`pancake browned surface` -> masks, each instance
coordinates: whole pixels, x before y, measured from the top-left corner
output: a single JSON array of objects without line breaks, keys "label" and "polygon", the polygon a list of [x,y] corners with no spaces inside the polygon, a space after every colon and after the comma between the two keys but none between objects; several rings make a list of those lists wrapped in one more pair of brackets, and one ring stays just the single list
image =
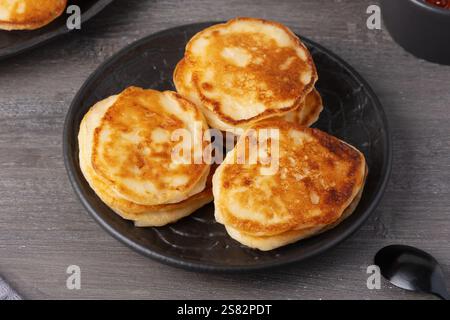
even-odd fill
[{"label": "pancake browned surface", "polygon": [[231,237],[237,241],[249,247],[258,249],[263,251],[267,251],[305,239],[325,232],[335,227],[351,215],[358,205],[362,195],[363,187],[348,208],[347,207],[340,218],[332,224],[326,225],[320,225],[299,230],[288,231],[274,236],[255,236],[241,232],[233,227],[226,226],[226,230]]},{"label": "pancake browned surface", "polygon": [[[133,220],[137,226],[160,226],[177,220],[190,214],[200,207],[212,201],[211,182],[211,173],[209,173],[209,165],[194,165],[203,167],[202,171],[187,164],[182,164],[183,170],[179,169],[179,164],[174,164],[166,154],[172,146],[169,132],[167,136],[159,130],[171,130],[176,128],[166,126],[169,120],[159,119],[158,116],[168,116],[174,113],[178,115],[181,127],[188,126],[187,121],[200,121],[206,130],[206,123],[194,105],[171,92],[160,92],[131,87],[118,96],[111,96],[92,107],[82,120],[78,138],[80,151],[79,156],[81,169],[87,181],[102,201],[125,219]],[[153,191],[159,194],[155,196],[149,192],[148,199],[160,199],[159,203],[148,205],[132,201],[121,194],[122,188],[116,188],[119,183],[126,185],[125,190],[130,186],[136,187],[136,191],[142,190],[142,184],[157,185],[162,189]],[[99,149],[106,153],[103,157],[111,161],[111,167],[105,162],[100,165],[109,176],[116,171],[122,174],[115,174],[115,184],[95,168],[93,155]],[[183,196],[180,201],[174,202],[174,197],[178,199],[180,195],[171,183],[180,179],[180,174],[185,174],[190,169],[187,178],[193,178],[190,188],[179,188]],[[147,173],[145,166],[155,166],[163,176]],[[108,134],[103,133],[105,122],[109,122]],[[97,141],[99,136],[104,135],[103,142]],[[135,165],[138,158],[142,160],[139,166]],[[162,176],[169,181],[161,184]],[[158,124],[150,119],[161,120]],[[98,144],[106,144],[101,149]],[[151,121],[151,125],[146,120]]]},{"label": "pancake browned surface", "polygon": [[67,4],[67,0],[0,0],[0,29],[9,30],[30,30],[42,27],[48,24],[61,15],[64,11]]},{"label": "pancake browned surface", "polygon": [[[255,125],[240,138],[234,150],[230,152],[213,177],[213,191],[217,221],[225,225],[231,236],[245,244],[264,250],[269,250],[320,232],[338,221],[344,216],[345,211],[357,202],[365,181],[366,167],[364,156],[352,146],[317,129],[306,128],[280,119],[263,121]],[[263,174],[266,165],[259,164],[240,164],[236,161],[245,151],[245,158],[249,153],[247,140],[251,137],[256,137],[260,129],[279,129],[279,169],[272,175]],[[277,157],[274,149],[276,144],[272,141],[265,152],[270,157]],[[261,236],[264,243],[257,242]],[[245,236],[248,241],[241,239]]]},{"label": "pancake browned surface", "polygon": [[[165,204],[179,202],[200,191],[195,188],[198,183],[207,176],[209,165],[203,163],[195,164],[193,160],[193,148],[195,144],[206,147],[209,143],[203,140],[201,135],[195,135],[195,125],[200,123],[202,132],[208,129],[202,113],[191,103],[175,93],[166,91],[162,93],[154,90],[144,90],[139,88],[131,87],[122,92],[115,102],[106,112],[99,125],[95,130],[92,152],[92,164],[97,173],[109,181],[121,196],[131,201],[145,205]],[[179,129],[185,129],[196,139],[191,145],[192,163],[184,164],[177,164],[172,161],[172,152],[179,142],[171,140],[171,134]]]},{"label": "pancake browned surface", "polygon": [[212,26],[196,34],[187,45],[185,55],[174,72],[174,81],[178,91],[201,107],[211,127],[231,132],[235,128],[246,128],[257,121],[275,116],[280,116],[300,107],[306,95],[312,90],[317,79],[317,73],[311,56],[308,50],[296,35],[283,25],[275,22],[251,18],[236,18],[225,23]]},{"label": "pancake browned surface", "polygon": [[321,113],[323,109],[323,104],[322,99],[319,93],[315,88],[306,96],[305,100],[301,106],[297,109],[286,114],[283,117],[284,120],[298,124],[302,126],[308,127],[314,124],[318,120]]}]

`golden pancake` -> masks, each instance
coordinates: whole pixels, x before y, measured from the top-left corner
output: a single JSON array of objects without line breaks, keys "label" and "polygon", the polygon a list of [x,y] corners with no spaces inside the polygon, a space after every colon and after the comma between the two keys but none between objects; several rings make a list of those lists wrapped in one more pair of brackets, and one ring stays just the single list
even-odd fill
[{"label": "golden pancake", "polygon": [[30,30],[42,27],[48,24],[61,15],[64,11],[67,4],[67,0],[0,0],[0,29],[9,30]]},{"label": "golden pancake", "polygon": [[174,82],[178,92],[197,104],[203,111],[211,127],[230,132],[233,128],[246,128],[260,120],[283,115],[298,108],[302,103],[305,97],[313,88],[318,77],[313,60],[308,50],[296,35],[280,23],[251,18],[236,18],[225,23],[212,26],[196,34],[187,44],[184,58],[175,69]]},{"label": "golden pancake", "polygon": [[97,174],[92,166],[92,149],[94,133],[96,128],[107,111],[116,101],[118,96],[112,96],[98,103],[90,109],[81,122],[78,139],[79,143],[79,155],[80,167],[87,181],[102,201],[123,218],[134,221],[136,226],[162,226],[176,221],[190,214],[204,205],[212,201],[211,180],[212,171],[209,175],[207,184],[204,190],[179,203],[158,205],[140,205],[120,197],[109,182],[101,176]]},{"label": "golden pancake", "polygon": [[[245,234],[264,237],[278,235],[288,232],[326,226],[338,220],[363,187],[366,168],[364,156],[352,146],[317,129],[306,128],[280,119],[260,121],[240,137],[235,149],[227,154],[225,160],[216,171],[213,178],[213,189],[216,220],[225,225]],[[272,139],[264,150],[259,150],[259,154],[266,154],[269,159],[277,160],[278,170],[267,174],[268,164],[249,164],[249,145],[247,141],[255,138],[262,129],[278,130],[279,138]],[[243,158],[247,159],[244,165],[237,161]]]},{"label": "golden pancake", "polygon": [[[105,112],[94,132],[92,151],[92,165],[97,174],[107,180],[121,197],[135,203],[145,205],[155,205],[180,202],[199,192],[204,189],[210,166],[194,155],[194,148],[205,148],[209,145],[206,122],[202,114],[194,105],[177,94],[169,91],[161,92],[130,87],[115,98],[112,104]],[[176,162],[173,158],[173,152],[180,142],[173,139],[173,134],[182,128],[192,139],[188,149],[187,156],[191,156],[190,162],[186,163]]]},{"label": "golden pancake", "polygon": [[319,93],[315,88],[306,97],[304,103],[297,109],[288,113],[282,117],[284,120],[298,124],[302,126],[308,127],[314,124],[318,120],[321,113],[323,109],[323,104],[322,99]]},{"label": "golden pancake", "polygon": [[338,220],[331,224],[318,226],[299,230],[289,231],[273,236],[254,236],[243,233],[238,230],[228,226],[225,226],[228,234],[234,239],[240,243],[252,248],[258,249],[262,251],[269,251],[307,238],[318,235],[331,229],[338,225],[352,214],[358,205],[362,195],[363,188],[362,188],[351,204],[344,211],[342,215]]}]

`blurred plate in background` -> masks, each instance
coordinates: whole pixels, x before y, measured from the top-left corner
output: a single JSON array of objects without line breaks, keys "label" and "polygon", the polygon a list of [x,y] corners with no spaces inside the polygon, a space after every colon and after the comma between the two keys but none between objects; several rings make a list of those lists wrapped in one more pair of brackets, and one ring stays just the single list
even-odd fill
[{"label": "blurred plate in background", "polygon": [[[41,28],[34,30],[24,30],[10,31],[0,30],[0,59],[2,59],[16,55],[42,44],[57,37],[70,32],[66,25],[67,15],[65,10],[64,13],[58,18],[49,24]],[[114,0],[88,0],[80,1],[68,0],[68,6],[75,4],[79,6],[81,10],[81,17],[82,23],[87,21],[105,8],[109,4]]]}]

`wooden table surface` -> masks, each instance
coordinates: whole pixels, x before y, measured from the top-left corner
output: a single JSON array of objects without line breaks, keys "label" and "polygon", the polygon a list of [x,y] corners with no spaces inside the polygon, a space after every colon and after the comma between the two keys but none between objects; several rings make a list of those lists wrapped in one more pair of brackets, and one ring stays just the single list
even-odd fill
[{"label": "wooden table surface", "polygon": [[[450,67],[436,65],[412,57],[393,42],[386,30],[369,30],[366,26],[366,9],[373,1],[329,0],[253,1],[173,0],[167,1],[117,0],[80,30],[25,54],[0,62],[0,273],[23,297],[31,299],[113,298],[174,299],[241,298],[264,299],[427,299],[426,295],[405,292],[390,285],[383,280],[381,290],[368,290],[366,269],[377,250],[386,245],[397,243],[413,245],[429,251],[442,263],[446,276],[450,277]],[[62,148],[63,122],[71,100],[84,81],[99,65],[124,46],[148,34],[179,25],[203,21],[228,19],[238,15],[253,16],[276,20],[293,27],[298,32],[334,51],[352,65],[368,80],[384,105],[392,129],[394,155],[393,170],[390,182],[381,204],[365,225],[352,237],[323,255],[305,262],[274,270],[244,274],[210,274],[190,272],[160,264],[134,252],[111,237],[87,215],[70,186],[63,163]],[[77,264],[81,269],[81,290],[66,289],[66,267]]]}]

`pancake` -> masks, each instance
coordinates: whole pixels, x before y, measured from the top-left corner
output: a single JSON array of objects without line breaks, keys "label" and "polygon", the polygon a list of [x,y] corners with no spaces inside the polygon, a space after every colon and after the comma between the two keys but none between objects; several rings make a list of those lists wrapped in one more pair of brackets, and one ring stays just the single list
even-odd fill
[{"label": "pancake", "polygon": [[340,218],[330,225],[320,225],[313,227],[299,230],[289,231],[273,236],[254,236],[243,233],[238,230],[228,226],[225,227],[230,237],[243,244],[249,247],[263,251],[268,251],[314,236],[318,235],[332,229],[338,225],[351,215],[354,212],[358,205],[362,195],[363,187],[348,208],[347,207]]},{"label": "pancake", "polygon": [[302,126],[309,127],[313,125],[318,120],[321,113],[323,109],[323,104],[322,99],[319,93],[315,88],[306,97],[304,103],[297,109],[288,113],[282,117],[284,120],[295,123]]},{"label": "pancake", "polygon": [[[174,92],[149,90],[134,87],[130,87],[120,94],[104,114],[94,132],[92,151],[92,164],[96,172],[110,183],[118,194],[123,198],[142,205],[154,205],[180,202],[199,192],[204,189],[210,166],[201,159],[197,159],[194,153],[195,149],[203,150],[209,145],[206,122],[200,111],[190,102]],[[179,129],[185,130],[193,140],[188,148],[189,152],[186,156],[191,158],[188,163],[176,163],[173,158],[173,152],[181,142],[172,140],[171,136]]]},{"label": "pancake", "polygon": [[210,126],[225,131],[232,131],[236,128],[246,128],[258,121],[276,116],[281,116],[300,107],[306,96],[313,88],[318,77],[313,60],[308,50],[296,35],[286,27],[279,23],[251,18],[236,18],[225,23],[212,26],[196,34],[187,44],[184,58],[178,64],[174,73],[174,82],[178,92],[197,104],[203,111]]},{"label": "pancake", "polygon": [[119,96],[115,95],[101,101],[91,108],[82,120],[78,137],[80,150],[79,154],[80,166],[83,174],[90,185],[102,201],[123,218],[134,221],[136,226],[162,226],[176,221],[190,214],[204,205],[212,201],[212,197],[211,182],[212,172],[209,173],[205,189],[198,193],[181,202],[172,204],[150,205],[143,205],[132,202],[123,198],[117,193],[109,182],[95,171],[92,165],[92,149],[95,130],[108,110],[117,100]]},{"label": "pancake", "polygon": [[[305,127],[279,119],[272,119],[259,122],[244,133],[233,150],[227,154],[225,160],[216,171],[213,178],[213,189],[216,220],[224,225],[235,238],[254,239],[260,237],[270,238],[270,244],[262,247],[276,247],[314,234],[341,219],[363,188],[366,172],[366,164],[363,154],[346,143],[319,130]],[[256,135],[262,129],[279,129],[279,139],[272,139],[266,149],[259,153],[278,159],[278,170],[267,174],[267,164],[249,164],[249,149],[247,141]],[[238,159],[246,158],[245,164],[238,163]],[[278,144],[279,158],[275,149]]]},{"label": "pancake", "polygon": [[61,15],[64,11],[68,1],[66,0],[0,0],[0,29],[9,30],[31,30],[40,28],[48,24]]}]

